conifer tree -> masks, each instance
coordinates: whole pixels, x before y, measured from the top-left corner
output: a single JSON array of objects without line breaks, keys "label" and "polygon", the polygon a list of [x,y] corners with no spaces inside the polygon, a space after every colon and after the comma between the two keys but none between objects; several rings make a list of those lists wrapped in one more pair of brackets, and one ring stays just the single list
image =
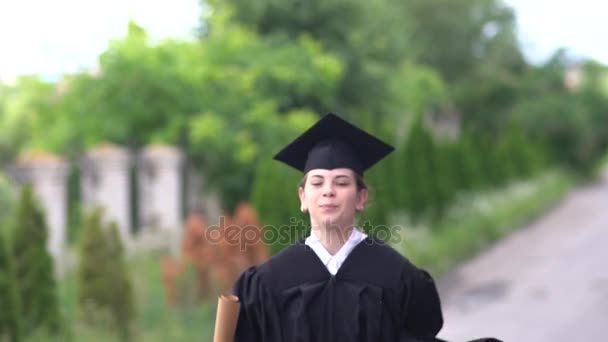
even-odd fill
[{"label": "conifer tree", "polygon": [[422,116],[419,116],[412,126],[407,143],[404,150],[405,158],[404,162],[407,170],[407,201],[409,210],[414,221],[426,215],[431,214],[433,210],[437,208],[437,192],[435,174],[435,167],[434,144],[432,137],[425,128],[422,121]]},{"label": "conifer tree", "polygon": [[435,213],[438,217],[442,216],[454,198],[457,190],[456,177],[452,162],[454,152],[451,147],[447,142],[441,142],[434,145],[433,153],[434,161],[434,171],[436,199]]},{"label": "conifer tree", "polygon": [[458,182],[458,188],[465,191],[469,191],[481,188],[487,183],[487,179],[482,172],[482,159],[479,153],[479,149],[476,149],[475,143],[476,145],[475,137],[466,129],[457,143],[456,164],[458,165],[457,169],[460,170]]},{"label": "conifer tree", "polygon": [[4,232],[4,227],[0,226],[0,309],[0,340],[2,341],[6,340],[15,341],[19,340],[20,334],[20,330],[18,324],[17,309],[17,300],[15,290],[16,290],[14,280],[10,254]]},{"label": "conifer tree", "polygon": [[120,339],[124,341],[130,340],[131,328],[135,315],[134,295],[132,285],[127,270],[122,243],[116,223],[104,224],[102,217],[103,213],[102,209],[97,209],[86,218],[80,248],[80,263],[78,272],[79,288],[79,304],[86,323],[103,328],[115,329]]},{"label": "conifer tree", "polygon": [[52,258],[47,249],[47,226],[43,212],[35,198],[31,185],[24,185],[15,212],[11,253],[15,284],[19,305],[19,314],[20,324],[24,332],[33,332],[39,329],[43,329],[50,333],[58,333],[61,325],[61,320],[58,302],[56,281],[54,277],[54,266]]},{"label": "conifer tree", "polygon": [[3,221],[8,219],[8,216],[11,211],[14,204],[15,196],[14,197],[15,192],[13,188],[7,179],[0,173],[0,225]]},{"label": "conifer tree", "polygon": [[11,291],[13,280],[8,248],[8,242],[6,238],[8,223],[8,215],[11,211],[10,209],[12,202],[12,192],[6,179],[0,173],[0,307],[3,310],[0,310],[0,342],[12,336],[11,328],[15,323],[15,309],[14,295]]},{"label": "conifer tree", "polygon": [[527,137],[526,136],[521,125],[518,121],[514,120],[509,124],[509,137],[511,153],[512,153],[514,161],[514,166],[517,177],[522,178],[528,177],[533,175],[540,169],[542,161],[542,157],[538,143],[532,139]]},{"label": "conifer tree", "polygon": [[305,235],[309,224],[307,216],[299,212],[300,205],[297,193],[297,186],[301,176],[293,171],[277,166],[276,162],[269,158],[259,163],[256,173],[255,181],[252,187],[252,204],[259,214],[261,223],[267,231],[272,228],[273,232],[265,232],[264,237],[272,239],[269,243],[273,254],[279,251],[289,243]]},{"label": "conifer tree", "polygon": [[[403,196],[405,189],[405,185],[403,170],[403,154],[397,153],[391,153],[382,162],[375,166],[365,173],[364,180],[368,187],[368,201],[364,211],[357,216],[357,223],[358,227],[379,238],[385,238],[388,236],[378,228],[385,227],[389,223],[389,216],[392,212],[405,206],[405,200]],[[394,125],[387,125],[371,115],[364,115],[357,121],[365,130],[377,136],[382,140],[391,143],[394,135]],[[400,151],[399,146],[396,151]]]},{"label": "conifer tree", "polygon": [[480,159],[481,180],[483,180],[483,188],[494,188],[502,186],[505,182],[504,173],[504,166],[501,162],[500,153],[500,143],[496,137],[483,134],[476,134],[474,139],[475,143],[475,152]]}]

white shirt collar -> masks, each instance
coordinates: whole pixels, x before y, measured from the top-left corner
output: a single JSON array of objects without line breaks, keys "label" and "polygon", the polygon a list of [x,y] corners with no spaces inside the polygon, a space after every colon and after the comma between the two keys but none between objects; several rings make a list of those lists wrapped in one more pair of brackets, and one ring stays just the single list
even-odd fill
[{"label": "white shirt collar", "polygon": [[324,247],[321,243],[317,235],[312,230],[310,236],[306,237],[305,244],[307,245],[313,250],[332,275],[335,275],[352,250],[362,241],[367,238],[367,235],[355,227],[350,234],[349,238],[336,254],[332,256]]}]

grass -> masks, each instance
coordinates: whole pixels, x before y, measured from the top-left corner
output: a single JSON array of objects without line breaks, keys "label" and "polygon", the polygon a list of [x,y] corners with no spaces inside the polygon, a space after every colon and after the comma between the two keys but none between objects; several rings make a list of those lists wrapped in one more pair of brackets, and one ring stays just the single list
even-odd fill
[{"label": "grass", "polygon": [[416,264],[429,270],[436,276],[440,276],[457,264],[476,254],[491,244],[497,241],[539,216],[564,196],[574,183],[574,177],[562,171],[551,171],[535,179],[512,184],[504,189],[488,193],[474,195],[461,198],[451,209],[444,219],[431,226],[427,225],[410,226],[403,229],[400,238],[394,246]]},{"label": "grass", "polygon": [[594,171],[594,175],[596,176],[600,176],[601,173],[607,168],[608,168],[608,152],[606,153],[605,153],[604,157],[600,159],[599,160],[596,164],[595,170]]},{"label": "grass", "polygon": [[[136,305],[136,321],[134,325],[133,336],[128,341],[143,341],[147,342],[164,341],[212,341],[213,328],[215,319],[215,301],[201,304],[190,303],[185,307],[177,308],[169,306],[165,299],[165,292],[161,276],[160,260],[161,254],[151,254],[131,259],[129,265],[135,291]],[[112,330],[92,327],[84,324],[79,316],[77,303],[78,287],[76,275],[72,273],[65,276],[59,283],[59,293],[64,318],[67,323],[67,333],[64,339],[68,341],[118,341],[118,335]],[[43,335],[31,335],[27,341],[57,341],[56,337],[50,338]]]}]

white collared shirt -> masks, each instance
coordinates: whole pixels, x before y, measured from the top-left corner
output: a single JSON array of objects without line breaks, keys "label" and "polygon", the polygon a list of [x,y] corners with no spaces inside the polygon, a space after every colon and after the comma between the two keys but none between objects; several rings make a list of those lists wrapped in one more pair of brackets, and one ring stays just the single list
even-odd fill
[{"label": "white collared shirt", "polygon": [[315,232],[311,230],[310,236],[306,238],[305,243],[307,245],[314,251],[331,274],[335,275],[352,250],[362,241],[367,238],[367,234],[354,227],[348,239],[345,243],[335,255],[331,255],[322,244]]}]

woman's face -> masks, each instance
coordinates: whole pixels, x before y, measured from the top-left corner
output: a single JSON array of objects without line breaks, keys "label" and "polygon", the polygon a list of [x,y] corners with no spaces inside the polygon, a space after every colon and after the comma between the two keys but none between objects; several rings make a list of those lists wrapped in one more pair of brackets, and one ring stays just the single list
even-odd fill
[{"label": "woman's face", "polygon": [[313,226],[324,226],[337,225],[340,227],[346,227],[353,224],[356,211],[364,208],[368,194],[366,189],[357,190],[356,176],[351,169],[343,168],[329,170],[323,169],[316,169],[310,170],[307,174],[306,181],[303,188],[299,187],[299,195],[302,209],[308,210]]}]

